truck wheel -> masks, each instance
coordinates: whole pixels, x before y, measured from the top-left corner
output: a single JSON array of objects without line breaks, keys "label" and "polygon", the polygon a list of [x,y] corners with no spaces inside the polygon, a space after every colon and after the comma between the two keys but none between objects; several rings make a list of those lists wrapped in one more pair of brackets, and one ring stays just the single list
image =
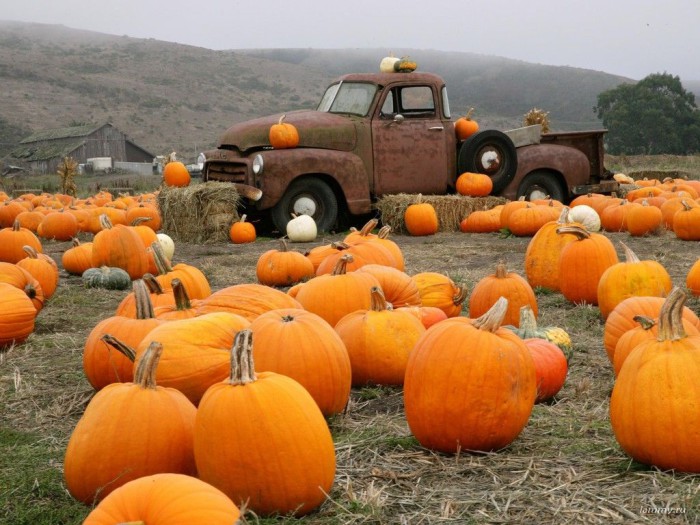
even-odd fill
[{"label": "truck wheel", "polygon": [[271,210],[271,218],[276,228],[282,233],[286,233],[286,224],[292,219],[292,214],[299,215],[304,214],[309,215],[315,220],[318,231],[330,231],[334,226],[338,218],[338,205],[336,197],[332,189],[323,181],[313,178],[308,178],[292,182],[281,199]]},{"label": "truck wheel", "polygon": [[489,175],[493,184],[492,194],[500,193],[513,179],[517,170],[517,152],[512,140],[503,132],[496,130],[484,130],[473,135],[464,141],[458,152],[458,165],[459,174],[466,172],[474,172]]},{"label": "truck wheel", "polygon": [[555,175],[542,171],[535,171],[524,178],[518,189],[517,197],[525,196],[526,200],[530,201],[538,199],[551,198],[563,202],[566,197],[564,190]]}]

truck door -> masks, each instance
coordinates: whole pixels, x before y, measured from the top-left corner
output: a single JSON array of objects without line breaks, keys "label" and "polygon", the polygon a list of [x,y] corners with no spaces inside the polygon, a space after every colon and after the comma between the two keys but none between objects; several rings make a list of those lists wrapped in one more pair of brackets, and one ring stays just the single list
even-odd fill
[{"label": "truck door", "polygon": [[374,191],[376,195],[399,193],[414,193],[437,194],[443,193],[447,190],[450,177],[448,156],[456,154],[447,146],[452,143],[446,137],[446,133],[454,133],[451,127],[448,128],[440,117],[432,88],[428,85],[422,86],[399,86],[386,90],[372,121],[372,133],[374,164]]}]

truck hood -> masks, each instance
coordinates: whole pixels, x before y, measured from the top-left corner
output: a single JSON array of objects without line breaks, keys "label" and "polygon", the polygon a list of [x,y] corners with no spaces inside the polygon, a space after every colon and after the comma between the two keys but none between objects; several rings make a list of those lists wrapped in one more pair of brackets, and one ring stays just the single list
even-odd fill
[{"label": "truck hood", "polygon": [[[297,128],[300,138],[299,147],[310,147],[349,151],[354,149],[357,139],[355,126],[351,117],[312,110],[303,110],[285,113],[284,123],[292,124]],[[232,126],[221,136],[218,147],[236,147],[242,152],[255,148],[270,147],[269,134],[270,127],[278,122],[282,113],[238,123]]]}]

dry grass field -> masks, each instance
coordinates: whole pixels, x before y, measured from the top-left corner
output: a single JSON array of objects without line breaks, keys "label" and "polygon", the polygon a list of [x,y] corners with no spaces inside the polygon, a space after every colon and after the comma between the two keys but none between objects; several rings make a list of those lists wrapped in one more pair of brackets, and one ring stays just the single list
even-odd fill
[{"label": "dry grass field", "polygon": [[[301,523],[328,525],[376,524],[605,523],[700,523],[700,476],[661,471],[632,461],[619,447],[613,436],[608,414],[613,375],[602,342],[604,324],[596,307],[570,304],[559,294],[537,289],[541,326],[563,326],[570,334],[575,345],[566,384],[552,403],[536,405],[525,429],[508,448],[494,453],[446,455],[423,449],[410,432],[404,416],[402,389],[371,386],[353,389],[346,412],[329,420],[336,449],[337,469],[335,482],[327,500],[317,511],[299,520],[286,517],[260,518],[248,512],[244,518],[248,524]],[[35,331],[25,343],[0,354],[0,523],[11,525],[73,525],[81,523],[91,509],[74,501],[66,491],[62,476],[62,462],[68,438],[94,392],[82,373],[82,349],[87,335],[98,321],[111,316],[126,292],[84,289],[80,279],[62,271],[58,290],[38,316]],[[441,233],[430,237],[393,236],[405,254],[407,274],[429,271],[444,272],[470,289],[503,259],[508,269],[524,275],[524,255],[529,239],[494,234]],[[255,263],[262,252],[277,247],[275,239],[262,237],[250,245],[178,243],[173,261],[199,265],[215,290],[238,283],[255,282]],[[698,243],[680,241],[670,232],[634,239],[625,233],[607,234],[622,255],[619,241],[625,241],[641,259],[656,260],[666,267],[675,285],[683,286],[690,265],[700,257]],[[69,243],[44,242],[45,251],[58,261]],[[292,246],[300,251],[344,237],[339,234]],[[700,299],[690,298],[687,304],[700,316]],[[649,166],[648,169],[667,170],[674,166]],[[697,163],[681,169],[697,171]]]}]

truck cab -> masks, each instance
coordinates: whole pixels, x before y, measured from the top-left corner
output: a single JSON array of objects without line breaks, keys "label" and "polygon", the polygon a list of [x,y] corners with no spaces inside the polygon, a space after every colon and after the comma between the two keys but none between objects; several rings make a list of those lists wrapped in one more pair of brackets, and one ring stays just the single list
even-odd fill
[{"label": "truck cab", "polygon": [[[453,191],[456,177],[465,170],[490,174],[494,183],[494,194],[511,198],[543,192],[564,199],[571,195],[570,188],[589,182],[593,171],[603,168],[590,162],[591,151],[570,146],[575,142],[570,136],[569,143],[530,144],[517,148],[507,134],[496,130],[480,131],[462,143],[458,143],[452,121],[445,82],[440,76],[429,73],[404,73],[348,74],[337,79],[328,86],[316,109],[287,112],[284,120],[297,128],[300,142],[296,148],[274,149],[269,143],[269,129],[281,119],[279,114],[235,124],[222,135],[215,150],[204,152],[202,175],[204,181],[224,181],[233,183],[250,208],[269,212],[274,225],[282,232],[293,214],[308,214],[314,218],[320,231],[331,230],[342,216],[369,213],[374,200],[383,195],[399,193],[447,194]],[[522,166],[527,172],[518,169],[520,153]],[[594,139],[602,145],[601,133]]]}]

